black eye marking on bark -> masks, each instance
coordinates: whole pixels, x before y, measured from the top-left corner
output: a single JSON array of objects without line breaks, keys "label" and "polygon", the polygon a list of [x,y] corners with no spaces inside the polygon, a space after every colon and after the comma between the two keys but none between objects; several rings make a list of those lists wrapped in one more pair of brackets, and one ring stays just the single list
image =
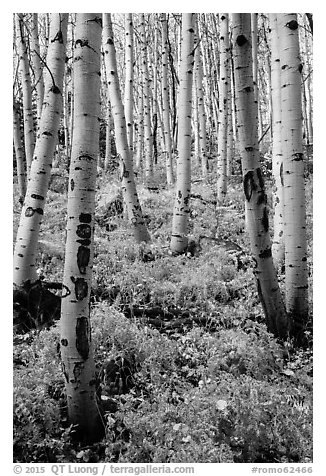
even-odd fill
[{"label": "black eye marking on bark", "polygon": [[77,301],[80,301],[87,297],[88,291],[88,285],[85,279],[83,278],[76,278],[73,276],[71,276],[70,280],[74,283],[75,287],[75,294]]},{"label": "black eye marking on bark", "polygon": [[79,270],[81,274],[86,274],[86,269],[89,263],[90,257],[90,249],[87,247],[83,246],[79,246],[77,254],[77,263]]},{"label": "black eye marking on bark", "polygon": [[283,169],[283,161],[280,166],[280,177],[281,185],[284,186],[284,182]]},{"label": "black eye marking on bark", "polygon": [[79,221],[83,223],[91,223],[92,218],[91,214],[87,213],[81,213],[79,216]]},{"label": "black eye marking on bark", "polygon": [[76,329],[76,347],[78,352],[85,361],[88,358],[89,352],[89,338],[88,340],[89,328],[88,321],[87,317],[82,316],[84,317],[81,317],[77,318]]},{"label": "black eye marking on bark", "polygon": [[78,225],[76,231],[77,236],[83,239],[89,239],[91,236],[91,226],[88,224],[83,223]]},{"label": "black eye marking on bark", "polygon": [[254,172],[252,171],[248,171],[245,175],[243,181],[244,190],[245,196],[248,202],[250,201],[253,191],[255,191],[257,189],[257,185],[255,184],[254,177]]},{"label": "black eye marking on bark", "polygon": [[246,43],[247,43],[248,40],[247,39],[244,35],[239,35],[236,40],[237,45],[241,47],[242,46]]},{"label": "black eye marking on bark", "polygon": [[75,183],[73,179],[71,179],[70,184],[71,191],[73,191],[75,186]]},{"label": "black eye marking on bark", "polygon": [[31,217],[35,214],[33,213],[39,213],[37,214],[43,215],[44,212],[43,209],[39,208],[27,207],[25,213],[25,217]]},{"label": "black eye marking on bark", "polygon": [[291,20],[291,21],[286,24],[286,25],[290,30],[294,30],[298,29],[298,22],[295,20]]},{"label": "black eye marking on bark", "polygon": [[44,200],[44,197],[40,195],[36,194],[31,194],[31,198],[38,200]]}]

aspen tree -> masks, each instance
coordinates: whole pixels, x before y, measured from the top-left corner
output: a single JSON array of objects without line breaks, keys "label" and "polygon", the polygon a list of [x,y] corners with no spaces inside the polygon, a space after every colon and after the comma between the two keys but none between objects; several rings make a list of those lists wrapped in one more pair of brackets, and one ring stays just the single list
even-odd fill
[{"label": "aspen tree", "polygon": [[153,56],[154,54],[153,63],[153,80],[152,97],[153,95],[152,102],[152,112],[153,122],[152,120],[153,125],[152,129],[153,145],[153,156],[154,164],[157,164],[158,156],[157,138],[158,122],[158,61],[158,28],[156,24],[156,14],[154,14],[154,47]]},{"label": "aspen tree", "polygon": [[141,22],[140,25],[141,47],[141,67],[142,73],[143,95],[144,133],[145,168],[145,176],[148,181],[153,177],[153,138],[151,124],[150,97],[150,90],[149,85],[150,81],[148,69],[147,36],[146,38],[145,23],[145,15],[141,13],[140,18]]},{"label": "aspen tree", "polygon": [[199,133],[199,141],[200,161],[202,170],[202,174],[203,178],[207,177],[208,166],[207,155],[206,119],[207,118],[205,110],[204,92],[203,87],[203,66],[202,61],[201,50],[199,44],[200,41],[198,31],[198,24],[196,21],[196,33],[194,41],[195,43],[195,62],[194,66],[195,70],[194,78],[195,76],[196,93],[198,104],[198,111]]},{"label": "aspen tree", "polygon": [[41,63],[39,39],[38,22],[38,14],[33,12],[32,16],[31,39],[31,61],[33,66],[34,78],[34,86],[36,90],[37,117],[37,124],[39,125],[40,121],[43,102],[44,92],[43,69]]},{"label": "aspen tree", "polygon": [[162,15],[162,42],[163,46],[162,57],[162,108],[163,130],[165,146],[166,156],[166,168],[167,184],[173,184],[174,180],[172,164],[172,142],[170,120],[169,92],[168,71],[169,54],[168,31],[168,22],[165,12]]},{"label": "aspen tree", "polygon": [[74,132],[72,146],[69,178],[67,224],[67,231],[61,312],[61,333],[60,338],[62,365],[66,388],[69,422],[76,426],[76,437],[85,442],[91,442],[99,439],[104,433],[96,400],[95,375],[90,322],[90,299],[93,259],[95,196],[95,188],[99,139],[101,38],[102,24],[100,13],[78,14],[76,21],[76,37],[74,55],[74,83],[75,87]]},{"label": "aspen tree", "polygon": [[258,124],[259,130],[258,134],[260,138],[262,135],[262,123],[261,119],[259,98],[258,77],[258,13],[251,13],[251,31],[252,53],[253,76],[254,88],[254,92],[255,102],[257,106],[258,116]]},{"label": "aspen tree", "polygon": [[257,282],[258,292],[264,311],[268,329],[277,336],[284,338],[288,335],[289,324],[279,288],[276,274],[272,259],[267,202],[262,173],[260,168],[257,127],[257,109],[255,104],[252,65],[252,58],[250,34],[250,14],[232,14],[234,51],[235,86],[236,92],[237,113],[239,144],[241,157],[248,233],[250,238],[251,250],[255,264],[254,272]]},{"label": "aspen tree", "polygon": [[36,260],[37,248],[40,226],[43,215],[51,172],[53,155],[58,138],[59,121],[62,110],[62,96],[67,28],[67,14],[51,14],[50,36],[51,40],[48,49],[46,62],[49,69],[45,68],[45,92],[40,125],[39,129],[24,203],[21,214],[14,254],[14,284],[21,286],[28,282],[34,283],[38,278],[36,271]]},{"label": "aspen tree", "polygon": [[195,14],[185,12],[182,16],[182,31],[181,54],[180,77],[180,86],[178,100],[178,121],[179,125],[178,144],[178,148],[179,154],[177,164],[177,174],[174,209],[173,214],[171,242],[170,246],[173,253],[178,254],[185,251],[188,243],[187,232],[187,228],[189,213],[189,205],[191,185],[191,123],[192,91],[194,56]]},{"label": "aspen tree", "polygon": [[302,146],[301,86],[301,74],[302,66],[300,60],[297,14],[277,14],[277,19],[281,44],[280,58],[281,64],[281,99],[282,121],[283,169],[284,193],[284,226],[286,308],[294,323],[294,332],[300,334],[307,318],[308,310],[307,255],[306,232],[305,199],[304,168]]},{"label": "aspen tree", "polygon": [[108,171],[112,156],[111,135],[112,120],[111,107],[109,100],[110,99],[107,99],[107,103],[106,122],[106,145],[105,154],[104,167],[104,171],[106,172]]},{"label": "aspen tree", "polygon": [[19,66],[21,78],[23,97],[23,116],[24,132],[25,154],[27,166],[27,175],[29,176],[30,167],[32,162],[35,143],[34,124],[33,114],[32,95],[31,77],[30,75],[27,51],[27,47],[24,22],[24,14],[18,13],[20,14],[15,14],[19,60]]},{"label": "aspen tree", "polygon": [[150,240],[149,234],[145,225],[135,183],[134,176],[133,166],[127,139],[126,127],[126,123],[117,72],[116,56],[114,42],[111,18],[111,14],[104,14],[103,21],[104,50],[108,80],[108,87],[114,125],[117,151],[120,156],[121,164],[121,176],[122,188],[130,222],[132,226],[135,239],[137,243],[146,242]]},{"label": "aspen tree", "polygon": [[131,157],[133,154],[133,88],[133,21],[132,14],[128,13],[125,17],[125,59],[126,69],[125,82],[124,103],[126,120],[127,128],[127,136],[129,148],[131,152]]},{"label": "aspen tree", "polygon": [[19,105],[14,99],[13,104],[13,136],[15,152],[16,164],[18,183],[19,190],[20,196],[19,200],[22,204],[25,198],[26,188],[26,172],[24,158],[24,152],[23,141],[20,126],[20,114]]},{"label": "aspen tree", "polygon": [[270,14],[271,38],[271,76],[272,98],[272,115],[273,119],[272,128],[272,159],[273,181],[274,228],[274,232],[272,252],[274,263],[277,269],[284,261],[284,233],[283,229],[284,207],[283,169],[282,141],[281,130],[281,79],[280,56],[280,45],[278,31],[277,14]]},{"label": "aspen tree", "polygon": [[144,148],[144,119],[143,102],[144,104],[143,97],[143,89],[142,82],[141,80],[138,86],[138,117],[137,130],[138,134],[137,141],[136,164],[136,170],[138,171],[141,167],[143,162]]},{"label": "aspen tree", "polygon": [[219,89],[219,100],[218,133],[217,178],[217,198],[220,203],[223,203],[227,192],[227,132],[228,120],[229,98],[228,94],[229,90],[228,86],[229,84],[229,18],[227,13],[220,13],[220,66]]}]

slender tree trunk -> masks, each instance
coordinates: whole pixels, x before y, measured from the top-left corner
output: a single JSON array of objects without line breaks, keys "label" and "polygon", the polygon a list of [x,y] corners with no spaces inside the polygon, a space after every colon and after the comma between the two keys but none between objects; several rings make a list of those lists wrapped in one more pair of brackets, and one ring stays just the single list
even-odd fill
[{"label": "slender tree trunk", "polygon": [[158,29],[155,24],[157,20],[154,20],[154,50],[153,55],[154,53],[153,66],[153,86],[152,90],[153,98],[152,102],[153,106],[152,108],[153,116],[153,126],[152,130],[153,144],[153,160],[155,165],[157,164],[158,160],[157,134],[158,128],[158,98],[157,100],[158,92],[158,79],[157,75],[158,69],[158,42],[157,37],[158,33]]},{"label": "slender tree trunk", "polygon": [[193,66],[194,64],[194,40],[195,14],[182,14],[182,44],[180,74],[180,87],[178,101],[178,121],[179,125],[178,144],[178,151],[176,193],[173,214],[171,242],[170,246],[173,253],[178,254],[185,251],[188,243],[187,230],[189,211],[189,204],[191,185],[191,119],[192,97]]},{"label": "slender tree trunk", "polygon": [[195,82],[197,95],[198,105],[199,134],[199,141],[200,159],[202,170],[202,175],[204,179],[207,177],[208,166],[207,155],[207,141],[206,130],[207,116],[205,110],[205,106],[203,84],[203,67],[201,53],[201,49],[199,45],[198,28],[198,24],[196,24],[195,49]]},{"label": "slender tree trunk", "polygon": [[137,145],[136,166],[136,171],[140,170],[142,166],[143,162],[144,148],[144,122],[143,99],[143,92],[142,81],[138,88],[138,129]]},{"label": "slender tree trunk", "polygon": [[111,106],[109,100],[107,100],[106,124],[106,147],[105,151],[104,170],[106,172],[108,172],[112,156],[111,137],[112,117],[111,110]]},{"label": "slender tree trunk", "polygon": [[24,157],[24,150],[21,130],[20,127],[20,113],[19,106],[14,99],[13,106],[13,117],[14,121],[13,124],[13,136],[15,152],[18,183],[20,196],[19,200],[22,205],[23,203],[26,192],[26,171]]},{"label": "slender tree trunk", "polygon": [[38,133],[34,155],[23,208],[20,220],[14,254],[14,283],[19,286],[27,282],[35,282],[38,277],[36,271],[36,257],[38,240],[41,221],[43,216],[52,165],[53,156],[58,137],[59,122],[62,111],[62,96],[67,28],[67,14],[51,14],[51,21],[50,42],[46,61],[51,74],[46,69],[45,74],[45,93],[41,121]]},{"label": "slender tree trunk", "polygon": [[268,329],[277,336],[284,338],[288,335],[289,325],[278,284],[277,277],[273,264],[269,231],[267,200],[262,173],[260,168],[257,127],[257,110],[254,97],[254,89],[252,67],[252,57],[250,37],[250,14],[232,14],[233,24],[235,80],[239,142],[242,163],[243,179],[247,220],[247,228],[249,233],[252,253],[255,263],[254,273],[257,281],[258,291],[265,315]]},{"label": "slender tree trunk", "polygon": [[284,208],[283,166],[281,126],[281,80],[280,57],[280,45],[278,31],[277,14],[270,14],[271,38],[271,53],[272,57],[271,74],[272,100],[272,114],[273,120],[272,129],[273,133],[272,154],[273,184],[274,220],[274,234],[272,252],[274,263],[277,270],[284,261],[284,232],[283,228]]},{"label": "slender tree trunk", "polygon": [[99,145],[100,87],[101,35],[101,14],[97,13],[77,14],[74,60],[75,92],[75,107],[74,132],[69,177],[67,233],[63,284],[64,294],[61,307],[61,334],[60,338],[62,365],[66,388],[69,420],[71,424],[76,425],[76,437],[84,442],[96,441],[103,436],[103,428],[96,400],[95,375],[95,368],[91,338],[90,315],[90,299],[94,241],[95,186]]},{"label": "slender tree trunk", "polygon": [[122,171],[121,175],[122,187],[127,208],[129,220],[132,226],[135,239],[137,243],[150,241],[150,237],[145,224],[142,213],[135,184],[133,166],[127,139],[125,118],[117,72],[116,56],[111,19],[111,14],[104,14],[103,21],[104,49],[107,73],[108,77],[108,86],[114,123],[117,151],[120,156]]},{"label": "slender tree trunk", "polygon": [[39,37],[38,26],[38,14],[33,12],[32,17],[31,40],[31,60],[33,65],[34,77],[34,83],[37,93],[36,97],[37,111],[37,125],[39,126],[41,115],[43,102],[44,92],[43,69],[41,64],[40,53]]},{"label": "slender tree trunk", "polygon": [[148,181],[153,177],[153,140],[151,124],[150,99],[150,92],[149,83],[150,81],[148,69],[147,41],[145,29],[145,15],[141,13],[141,18],[140,29],[142,45],[141,46],[141,63],[142,67],[143,89],[143,97],[144,119],[144,138],[145,160],[145,176]]},{"label": "slender tree trunk", "polygon": [[217,198],[220,203],[223,203],[227,192],[227,136],[228,114],[229,103],[228,88],[230,79],[229,68],[229,18],[227,13],[220,13],[220,69],[219,92],[219,114],[218,141],[217,180]]},{"label": "slender tree trunk", "polygon": [[285,251],[285,272],[286,304],[287,310],[294,322],[294,333],[298,333],[298,338],[303,331],[308,313],[307,255],[306,234],[305,199],[304,168],[302,146],[301,86],[301,73],[302,67],[300,60],[297,14],[277,14],[281,44],[281,83],[283,166],[284,194],[284,229]]},{"label": "slender tree trunk", "polygon": [[126,41],[125,46],[125,55],[126,73],[125,84],[124,103],[126,120],[127,128],[127,138],[130,151],[133,157],[133,123],[134,125],[133,116],[133,24],[132,13],[127,13],[125,19],[125,37]]},{"label": "slender tree trunk", "polygon": [[33,112],[32,97],[31,78],[29,68],[27,52],[27,47],[25,35],[24,18],[24,14],[16,14],[16,23],[19,59],[23,96],[23,109],[24,131],[25,154],[27,166],[27,175],[29,176],[30,169],[33,157],[35,142]]},{"label": "slender tree trunk", "polygon": [[168,27],[167,18],[165,12],[162,15],[162,42],[163,46],[162,57],[162,99],[163,107],[162,107],[163,130],[166,154],[166,166],[167,184],[173,184],[174,180],[172,164],[172,140],[170,122],[169,90],[168,75],[169,42],[168,41]]}]

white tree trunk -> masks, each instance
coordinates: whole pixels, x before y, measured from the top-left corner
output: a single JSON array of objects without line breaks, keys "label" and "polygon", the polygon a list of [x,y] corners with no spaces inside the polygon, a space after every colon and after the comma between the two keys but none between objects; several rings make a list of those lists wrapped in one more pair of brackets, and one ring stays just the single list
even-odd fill
[{"label": "white tree trunk", "polygon": [[249,233],[252,253],[255,263],[254,273],[256,278],[258,291],[265,315],[269,331],[280,337],[287,337],[289,329],[289,324],[280,292],[272,257],[268,215],[267,200],[262,173],[260,167],[259,156],[257,122],[257,110],[254,97],[254,89],[252,67],[252,57],[250,37],[250,14],[232,14],[233,25],[235,81],[239,143],[242,165],[243,181],[247,222],[247,228]]},{"label": "white tree trunk", "polygon": [[38,278],[36,271],[36,260],[37,248],[40,226],[43,215],[51,172],[53,156],[58,137],[58,132],[62,107],[63,76],[64,72],[66,39],[67,31],[67,14],[51,14],[50,36],[51,40],[48,48],[47,63],[51,76],[46,69],[45,74],[45,93],[41,119],[26,194],[19,225],[14,255],[14,272],[13,276],[15,285],[22,285],[26,282],[35,282]]},{"label": "white tree trunk", "polygon": [[70,166],[67,215],[67,231],[60,326],[61,330],[60,338],[62,365],[67,396],[68,414],[70,423],[76,425],[78,438],[87,442],[100,439],[102,426],[96,399],[95,376],[95,368],[91,338],[90,313],[90,299],[94,244],[95,187],[99,146],[100,88],[101,36],[101,14],[97,13],[88,14],[77,14],[74,59],[74,80],[75,90],[74,131]]},{"label": "white tree trunk", "polygon": [[177,174],[175,202],[173,213],[171,242],[170,246],[173,253],[178,254],[184,252],[187,246],[188,241],[187,232],[187,227],[189,215],[189,206],[191,183],[191,120],[192,98],[193,67],[194,63],[194,40],[195,14],[182,14],[182,43],[180,73],[180,84],[178,102],[178,124],[179,128],[178,139],[178,148],[179,154],[177,164]]},{"label": "white tree trunk", "polygon": [[284,229],[285,251],[285,270],[286,304],[287,310],[299,332],[304,327],[308,312],[307,255],[305,205],[304,168],[302,146],[301,84],[301,67],[298,34],[297,14],[277,14],[281,44],[281,83],[283,166],[284,194]]}]

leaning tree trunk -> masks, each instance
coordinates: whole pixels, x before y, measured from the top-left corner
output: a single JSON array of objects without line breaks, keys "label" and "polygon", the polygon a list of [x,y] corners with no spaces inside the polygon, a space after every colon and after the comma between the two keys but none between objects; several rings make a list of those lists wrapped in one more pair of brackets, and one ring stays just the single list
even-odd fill
[{"label": "leaning tree trunk", "polygon": [[271,38],[271,77],[272,99],[272,117],[273,121],[272,126],[272,159],[273,181],[274,226],[274,235],[273,239],[272,252],[274,263],[277,270],[284,262],[284,232],[283,228],[284,208],[283,166],[281,127],[281,80],[280,57],[280,46],[278,34],[277,14],[270,14]]},{"label": "leaning tree trunk", "polygon": [[308,313],[307,251],[306,235],[304,167],[302,145],[301,87],[301,76],[302,66],[300,62],[300,56],[298,34],[297,14],[277,14],[281,44],[281,88],[282,126],[283,164],[284,196],[284,230],[285,252],[285,271],[286,305],[287,311],[294,321],[294,332],[299,339],[303,337],[303,333]]},{"label": "leaning tree trunk", "polygon": [[36,143],[26,194],[19,225],[14,253],[14,271],[13,276],[14,284],[20,286],[27,282],[34,283],[38,278],[36,271],[36,257],[40,226],[43,215],[51,172],[53,155],[58,138],[59,121],[62,110],[62,95],[67,29],[67,14],[51,14],[50,39],[46,63],[48,67],[45,71],[45,94],[41,120]]},{"label": "leaning tree trunk", "polygon": [[67,221],[67,231],[61,312],[61,334],[60,338],[62,365],[66,388],[69,422],[76,426],[76,437],[84,442],[96,441],[104,434],[96,399],[95,368],[91,338],[90,315],[90,299],[94,244],[95,186],[99,145],[101,41],[102,23],[101,14],[97,13],[88,14],[77,14],[74,59],[75,114],[69,178]]},{"label": "leaning tree trunk", "polygon": [[171,242],[170,247],[172,252],[176,254],[182,253],[186,250],[188,242],[187,231],[188,219],[190,210],[189,205],[191,185],[191,118],[192,96],[193,69],[194,61],[194,40],[195,14],[182,14],[182,39],[181,54],[180,77],[180,85],[178,101],[178,148],[179,154],[177,164],[177,176],[175,198],[173,214]]},{"label": "leaning tree trunk", "polygon": [[257,282],[258,291],[265,315],[268,329],[277,336],[284,338],[288,335],[289,325],[278,284],[277,277],[272,259],[267,202],[263,179],[259,161],[258,133],[257,128],[257,110],[254,95],[250,33],[250,14],[232,14],[233,24],[235,82],[239,143],[242,165],[243,181],[247,222],[247,228],[249,233],[252,253],[255,264],[254,272]]},{"label": "leaning tree trunk", "polygon": [[145,224],[142,213],[135,184],[133,166],[127,139],[126,124],[117,71],[116,57],[111,18],[111,14],[105,13],[103,19],[104,50],[108,80],[108,88],[109,92],[115,131],[116,143],[117,151],[120,156],[121,162],[121,174],[122,188],[127,208],[129,220],[132,226],[135,239],[137,243],[150,241],[150,237]]}]

